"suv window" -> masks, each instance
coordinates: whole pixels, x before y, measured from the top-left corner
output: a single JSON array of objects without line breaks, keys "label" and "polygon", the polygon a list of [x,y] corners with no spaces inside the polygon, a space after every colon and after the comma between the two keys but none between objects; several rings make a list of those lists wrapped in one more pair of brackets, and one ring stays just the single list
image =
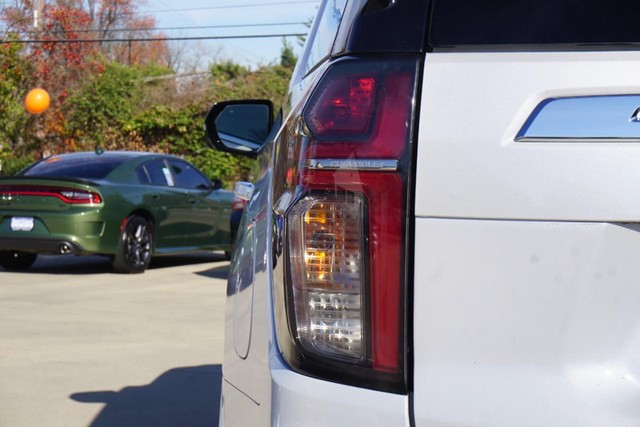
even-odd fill
[{"label": "suv window", "polygon": [[323,10],[319,13],[313,28],[309,33],[309,36],[302,59],[299,63],[296,75],[299,78],[305,75],[313,68],[330,55],[336,35],[340,25],[347,2],[347,0],[335,0],[323,2]]},{"label": "suv window", "polygon": [[430,39],[430,45],[435,48],[440,47],[491,45],[548,45],[566,44],[573,45],[604,45],[618,43],[639,43],[638,20],[635,3],[627,0],[610,0],[606,2],[598,0],[433,0]]}]

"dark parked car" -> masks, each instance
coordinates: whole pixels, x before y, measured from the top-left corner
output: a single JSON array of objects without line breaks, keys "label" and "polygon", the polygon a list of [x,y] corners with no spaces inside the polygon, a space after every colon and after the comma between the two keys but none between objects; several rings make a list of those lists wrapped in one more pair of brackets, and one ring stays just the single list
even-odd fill
[{"label": "dark parked car", "polygon": [[230,225],[231,239],[232,243],[235,243],[247,201],[250,198],[253,191],[253,185],[247,182],[236,182],[234,189],[234,195],[230,217]]},{"label": "dark parked car", "polygon": [[0,178],[0,265],[6,269],[28,269],[39,254],[98,254],[111,256],[115,271],[130,273],[144,272],[153,256],[208,250],[223,250],[229,255],[231,248],[229,218],[234,193],[222,189],[221,181],[208,179],[195,166],[180,158],[168,155],[136,152],[84,152],[53,156],[35,163],[14,176]]}]

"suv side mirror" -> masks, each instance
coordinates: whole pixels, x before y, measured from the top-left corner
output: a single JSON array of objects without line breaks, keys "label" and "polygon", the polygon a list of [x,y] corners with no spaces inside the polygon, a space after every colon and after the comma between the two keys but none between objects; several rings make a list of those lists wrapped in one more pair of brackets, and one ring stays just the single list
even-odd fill
[{"label": "suv side mirror", "polygon": [[218,150],[250,157],[256,157],[265,142],[273,125],[273,105],[271,101],[265,100],[242,100],[240,101],[228,101],[214,104],[206,116],[204,125],[207,139],[210,144]]}]

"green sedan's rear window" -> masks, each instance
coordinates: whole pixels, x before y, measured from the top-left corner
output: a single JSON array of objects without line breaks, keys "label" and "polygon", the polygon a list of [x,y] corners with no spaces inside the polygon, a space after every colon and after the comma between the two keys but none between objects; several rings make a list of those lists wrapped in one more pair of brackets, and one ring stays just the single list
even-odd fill
[{"label": "green sedan's rear window", "polygon": [[48,177],[90,179],[94,180],[99,179],[103,179],[110,173],[127,160],[126,157],[103,156],[81,157],[72,156],[68,157],[58,156],[54,156],[37,163],[22,173],[23,176],[29,176]]}]

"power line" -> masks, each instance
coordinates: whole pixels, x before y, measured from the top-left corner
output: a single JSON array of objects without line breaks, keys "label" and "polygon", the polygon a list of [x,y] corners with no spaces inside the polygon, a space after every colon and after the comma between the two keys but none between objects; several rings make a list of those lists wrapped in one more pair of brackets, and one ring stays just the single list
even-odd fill
[{"label": "power line", "polygon": [[[159,31],[182,30],[207,29],[234,28],[260,27],[277,26],[304,25],[306,22],[287,22],[283,23],[244,24],[215,25],[207,26],[169,27],[145,28],[128,28],[106,29],[105,30],[95,29],[59,30],[46,32],[48,34],[85,33],[105,33],[128,32]],[[27,31],[23,34],[36,34],[41,33],[36,31]],[[4,31],[5,34],[12,32],[10,31]]]},{"label": "power line", "polygon": [[[187,23],[184,25],[197,25],[194,20],[189,17],[185,16],[184,14],[172,12],[170,15],[176,18],[185,23]],[[168,8],[172,8],[163,0],[159,0],[160,3],[163,7]],[[196,35],[205,36],[203,35],[208,35],[206,31],[200,30],[198,30]],[[154,15],[153,19],[155,20],[157,19]]]},{"label": "power line", "polygon": [[0,40],[0,43],[27,44],[55,44],[59,43],[63,44],[74,43],[100,43],[123,42],[144,42],[167,41],[179,41],[202,40],[231,39],[271,38],[280,37],[292,37],[305,36],[307,33],[290,33],[288,34],[275,34],[253,35],[221,36],[184,37],[159,37],[139,38],[97,39],[67,39],[45,40],[41,39],[33,40]]},{"label": "power line", "polygon": [[147,11],[135,12],[135,14],[145,14],[160,13],[173,12],[196,11],[206,10],[223,9],[236,8],[259,7],[267,6],[290,5],[305,4],[316,3],[320,3],[320,0],[300,0],[302,1],[284,2],[257,3],[234,5],[216,6],[200,7],[194,8],[172,9],[151,10]]},{"label": "power line", "polygon": [[[192,8],[172,9],[168,9],[150,10],[126,13],[121,13],[121,15],[147,15],[157,13],[170,13],[190,11],[215,10],[216,9],[228,9],[241,8],[258,7],[277,6],[286,5],[309,4],[319,4],[321,0],[301,0],[299,1],[280,2],[260,3],[255,3],[235,5],[213,6]],[[25,22],[34,19],[29,16],[17,20],[17,22]]]}]

